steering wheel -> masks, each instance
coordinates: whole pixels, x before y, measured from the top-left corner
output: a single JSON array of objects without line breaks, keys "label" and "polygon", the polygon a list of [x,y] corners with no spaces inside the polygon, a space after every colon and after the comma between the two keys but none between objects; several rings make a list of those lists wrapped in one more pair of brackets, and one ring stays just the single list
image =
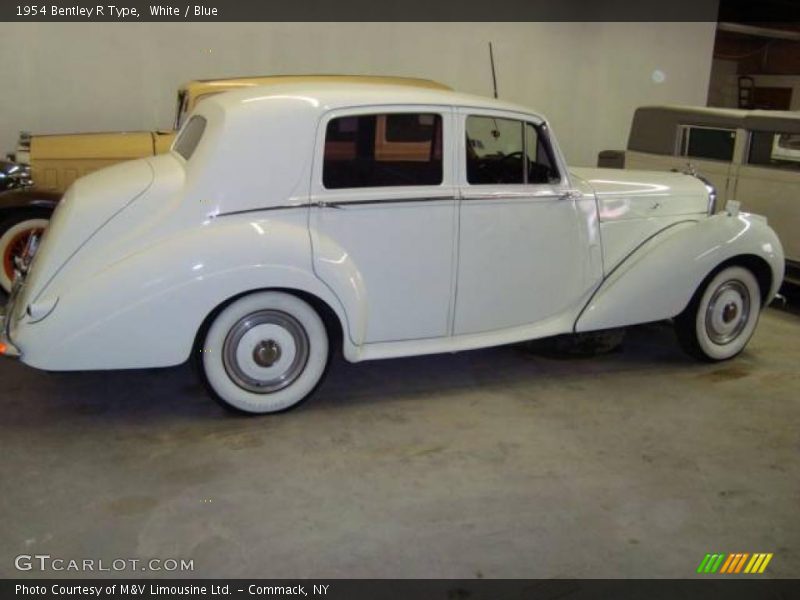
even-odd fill
[{"label": "steering wheel", "polygon": [[501,157],[497,162],[498,170],[498,183],[522,183],[516,180],[522,175],[521,169],[518,173],[509,173],[509,167],[512,165],[508,165],[509,161],[516,160],[520,160],[520,169],[523,167],[521,163],[524,153],[521,151],[516,151]]},{"label": "steering wheel", "polygon": [[523,156],[523,152],[521,151],[517,151],[510,153],[501,157],[499,162],[503,163],[511,159],[522,158]]}]

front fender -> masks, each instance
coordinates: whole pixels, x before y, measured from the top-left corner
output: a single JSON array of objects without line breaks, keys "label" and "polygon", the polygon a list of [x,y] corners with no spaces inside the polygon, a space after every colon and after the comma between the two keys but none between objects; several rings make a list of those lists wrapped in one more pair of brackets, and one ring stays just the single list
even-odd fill
[{"label": "front fender", "polygon": [[311,268],[311,254],[304,210],[281,220],[237,217],[216,218],[206,225],[179,232],[117,260],[112,258],[101,269],[94,265],[83,270],[76,264],[70,271],[70,281],[61,282],[46,293],[42,302],[56,302],[52,312],[36,323],[27,317],[13,327],[11,337],[22,352],[22,360],[29,365],[50,370],[112,369],[160,367],[181,364],[189,357],[199,328],[209,314],[228,299],[252,290],[268,288],[288,288],[312,294],[328,304],[347,328],[346,316],[339,300],[315,277]]},{"label": "front fender", "polygon": [[766,261],[772,273],[770,291],[763,301],[768,302],[777,292],[783,279],[784,259],[782,247],[777,236],[762,217],[741,213],[736,216],[721,213],[701,220],[681,222],[666,228],[641,246],[606,277],[576,320],[573,331],[581,332],[605,329],[672,318],[681,313],[705,278],[719,265],[738,256],[756,256]]},{"label": "front fender", "polygon": [[62,196],[60,193],[33,188],[21,188],[19,189],[13,189],[0,192],[0,215],[7,216],[19,210],[30,209],[37,209],[50,212],[55,209]]}]

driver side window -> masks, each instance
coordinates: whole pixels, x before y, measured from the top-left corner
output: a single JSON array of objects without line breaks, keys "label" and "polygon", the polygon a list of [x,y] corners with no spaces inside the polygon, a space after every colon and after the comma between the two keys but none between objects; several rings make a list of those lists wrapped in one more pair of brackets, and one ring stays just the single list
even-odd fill
[{"label": "driver side window", "polygon": [[488,117],[469,116],[466,121],[466,151],[467,181],[471,184],[524,184],[523,153],[524,144],[523,137],[523,123],[517,120]]},{"label": "driver side window", "polygon": [[466,122],[466,159],[467,181],[473,185],[500,184],[544,184],[557,182],[559,177],[546,135],[541,129],[530,123],[512,119],[478,116],[468,116]]}]

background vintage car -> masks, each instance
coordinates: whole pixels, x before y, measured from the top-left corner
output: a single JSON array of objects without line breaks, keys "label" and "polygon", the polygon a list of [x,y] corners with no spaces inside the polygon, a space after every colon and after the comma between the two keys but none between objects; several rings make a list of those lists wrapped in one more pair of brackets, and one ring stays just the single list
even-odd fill
[{"label": "background vintage car", "polygon": [[[160,154],[169,150],[175,136],[175,131],[157,131],[81,133],[48,135],[21,133],[16,152],[1,167],[0,189],[17,190],[12,194],[0,193],[0,255],[2,262],[0,273],[0,288],[9,292],[13,276],[14,259],[25,246],[30,235],[42,230],[59,198],[76,179],[96,170],[124,161]],[[189,81],[178,89],[174,126],[176,130],[181,126],[186,116],[201,100],[225,91],[290,82],[315,81],[351,82],[366,81],[378,84],[398,84],[439,89],[450,89],[444,85],[427,79],[383,76],[329,75],[279,76],[263,76]]]},{"label": "background vintage car", "polygon": [[693,168],[717,187],[719,209],[729,200],[740,201],[743,209],[764,215],[778,234],[784,247],[787,263],[787,280],[800,284],[800,238],[796,235],[800,227],[800,112],[671,106],[648,106],[637,109],[634,115],[626,151],[607,150],[600,153],[598,166],[658,170],[682,170]]}]

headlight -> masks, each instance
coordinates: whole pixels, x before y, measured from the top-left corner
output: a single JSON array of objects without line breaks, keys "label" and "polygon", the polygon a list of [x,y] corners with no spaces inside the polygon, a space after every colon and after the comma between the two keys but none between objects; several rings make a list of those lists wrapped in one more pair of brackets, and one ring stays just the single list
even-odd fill
[{"label": "headlight", "polygon": [[0,189],[4,190],[22,188],[31,186],[32,182],[30,172],[30,168],[26,165],[16,163],[0,161]]},{"label": "headlight", "polygon": [[[703,182],[706,188],[708,195],[707,214],[710,215],[714,214],[716,208],[717,190],[715,186],[705,177],[699,174],[692,163],[687,163],[687,167],[680,172],[682,172],[687,175],[693,176]],[[673,171],[677,171],[677,169],[673,169]]]},{"label": "headlight", "polygon": [[708,199],[707,214],[712,215],[715,213],[717,196],[717,192],[716,188],[709,180],[704,177],[700,175],[695,173],[694,176],[703,182],[706,188],[708,195]]}]

